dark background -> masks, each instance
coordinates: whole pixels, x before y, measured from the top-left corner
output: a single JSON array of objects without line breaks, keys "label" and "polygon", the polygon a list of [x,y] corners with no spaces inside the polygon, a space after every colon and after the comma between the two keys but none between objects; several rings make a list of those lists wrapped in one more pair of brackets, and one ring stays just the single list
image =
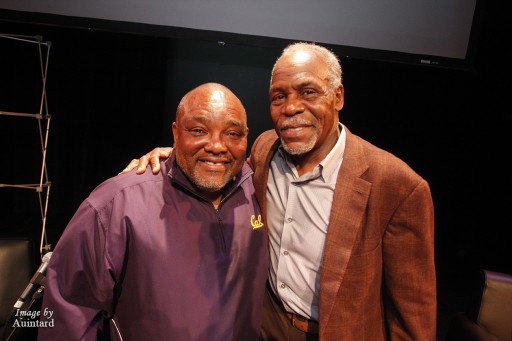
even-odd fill
[{"label": "dark background", "polygon": [[[440,314],[464,307],[464,294],[458,285],[475,270],[480,268],[512,274],[511,225],[509,218],[512,209],[511,148],[512,112],[510,108],[512,68],[510,46],[512,28],[501,2],[489,1],[485,6],[474,67],[469,70],[446,69],[362,59],[343,58],[345,94],[345,106],[339,118],[352,132],[393,153],[405,161],[430,183],[436,211],[436,256],[439,286],[448,289],[439,294]],[[172,145],[171,124],[178,101],[185,92],[202,83],[212,81],[226,84],[241,98],[248,112],[251,144],[260,132],[271,127],[268,111],[268,87],[271,67],[281,50],[280,46],[267,47],[227,43],[223,45],[211,40],[172,38],[149,34],[116,33],[111,31],[17,22],[0,17],[0,33],[38,35],[51,42],[47,88],[49,112],[52,116],[47,155],[48,174],[52,183],[46,224],[48,241],[54,246],[78,206],[99,183],[121,171],[128,162],[157,146]],[[0,111],[37,112],[40,105],[37,46],[0,38]],[[2,148],[0,183],[38,182],[40,171],[40,149],[36,122],[32,119],[0,116],[0,140]],[[42,225],[37,194],[27,189],[0,188],[1,218],[0,237],[29,237],[39,246]]]}]

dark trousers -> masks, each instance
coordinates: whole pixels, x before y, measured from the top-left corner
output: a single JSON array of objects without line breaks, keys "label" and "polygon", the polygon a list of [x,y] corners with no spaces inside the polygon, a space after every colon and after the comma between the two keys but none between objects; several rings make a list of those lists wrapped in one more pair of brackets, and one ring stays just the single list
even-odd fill
[{"label": "dark trousers", "polygon": [[318,341],[318,335],[309,334],[301,331],[292,326],[291,321],[285,314],[284,308],[278,303],[274,297],[274,294],[270,292],[271,288],[267,285],[263,306],[263,310],[262,327],[260,336],[260,340],[271,341]]}]

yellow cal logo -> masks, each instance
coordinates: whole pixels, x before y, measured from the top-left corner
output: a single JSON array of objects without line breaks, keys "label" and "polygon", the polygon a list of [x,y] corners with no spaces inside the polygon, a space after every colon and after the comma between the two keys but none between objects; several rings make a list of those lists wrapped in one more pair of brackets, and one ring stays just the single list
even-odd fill
[{"label": "yellow cal logo", "polygon": [[251,224],[254,230],[255,229],[262,227],[265,224],[262,222],[262,218],[261,215],[258,215],[258,218],[256,219],[255,215],[252,215],[251,218]]}]

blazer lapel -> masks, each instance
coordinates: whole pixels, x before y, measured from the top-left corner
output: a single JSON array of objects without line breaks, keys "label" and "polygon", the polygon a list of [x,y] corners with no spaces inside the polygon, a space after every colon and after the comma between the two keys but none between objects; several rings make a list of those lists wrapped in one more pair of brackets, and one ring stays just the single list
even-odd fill
[{"label": "blazer lapel", "polygon": [[348,262],[352,253],[353,245],[362,223],[372,184],[360,177],[368,168],[361,144],[347,129],[347,141],[342,164],[340,168],[334,193],[322,264],[320,285],[319,304],[320,333],[327,324],[339,289],[343,279]]},{"label": "blazer lapel", "polygon": [[[266,201],[266,197],[267,185],[270,168],[270,163],[273,156],[280,144],[277,134],[269,134],[266,141],[263,142],[260,150],[256,151],[256,153],[259,153],[257,158],[258,160],[264,158],[263,164],[259,164],[255,167],[254,172],[253,181],[255,189],[255,193],[259,202],[263,217],[263,221],[266,223],[267,219],[266,208],[267,204]],[[270,147],[269,151],[266,147],[267,143]],[[268,150],[268,152],[264,151]]]}]

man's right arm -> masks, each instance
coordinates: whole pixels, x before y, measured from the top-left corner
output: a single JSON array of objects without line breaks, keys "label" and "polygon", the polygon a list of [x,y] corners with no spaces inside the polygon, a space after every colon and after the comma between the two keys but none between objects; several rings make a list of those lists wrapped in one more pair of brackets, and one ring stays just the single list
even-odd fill
[{"label": "man's right arm", "polygon": [[112,305],[113,299],[113,289],[115,285],[111,267],[105,256],[107,252],[102,248],[106,245],[103,225],[99,224],[97,213],[87,202],[83,202],[66,228],[58,242],[52,256],[47,273],[46,284],[40,311],[41,326],[38,332],[38,341],[71,340],[95,341],[97,337],[98,323],[97,317],[101,314],[111,315],[113,311]]}]

